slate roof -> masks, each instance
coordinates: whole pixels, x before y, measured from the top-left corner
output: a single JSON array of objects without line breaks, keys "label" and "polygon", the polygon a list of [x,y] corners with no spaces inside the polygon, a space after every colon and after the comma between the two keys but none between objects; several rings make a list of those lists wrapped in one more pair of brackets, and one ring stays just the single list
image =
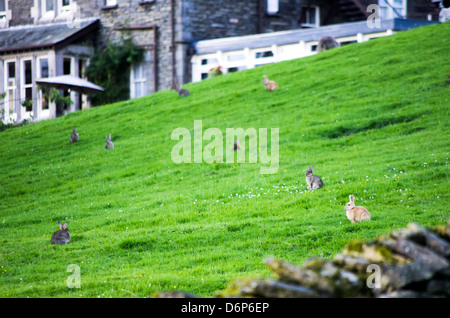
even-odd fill
[{"label": "slate roof", "polygon": [[305,29],[301,29],[244,36],[233,37],[198,41],[193,44],[197,54],[203,54],[214,53],[218,51],[235,51],[247,48],[252,49],[256,48],[269,47],[273,45],[283,45],[297,43],[301,41],[309,42],[312,41],[317,41],[324,36],[332,36],[337,38],[356,35],[358,33],[367,34],[379,32],[383,32],[389,29],[396,31],[402,31],[407,30],[421,26],[438,23],[434,21],[403,19],[393,19],[391,20],[381,20],[381,27],[370,29],[365,21],[329,25],[317,28]]},{"label": "slate roof", "polygon": [[72,29],[66,22],[62,23],[57,23],[45,25],[31,25],[12,27],[0,31],[0,54],[4,54],[12,52],[28,50],[41,49],[61,46],[69,44],[92,31],[98,26],[99,20],[98,18],[93,18],[91,19],[81,20],[79,25],[75,25]]}]

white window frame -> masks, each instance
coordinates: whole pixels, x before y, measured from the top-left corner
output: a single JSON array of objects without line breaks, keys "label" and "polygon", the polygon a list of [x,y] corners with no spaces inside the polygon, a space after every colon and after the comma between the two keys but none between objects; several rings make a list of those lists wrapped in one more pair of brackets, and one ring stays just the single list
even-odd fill
[{"label": "white window frame", "polygon": [[272,15],[273,15],[279,12],[279,0],[267,0],[267,14]]},{"label": "white window frame", "polygon": [[[20,73],[21,77],[20,82],[21,85],[20,102],[21,103],[26,100],[26,92],[27,88],[31,88],[32,94],[33,96],[33,61],[32,57],[28,57],[26,58],[22,58],[20,61]],[[31,61],[31,82],[32,83],[28,84],[25,83],[26,79],[26,72],[25,63],[29,61],[30,63]],[[27,112],[24,108],[25,113],[30,114],[34,113],[33,112],[33,108],[36,106],[31,96],[31,100],[33,101],[32,110]]]},{"label": "white window frame", "polygon": [[8,27],[9,23],[9,22],[11,19],[11,10],[9,10],[8,1],[9,0],[0,0],[0,1],[4,1],[5,6],[5,10],[4,11],[0,11],[0,28],[4,28]]},{"label": "white window frame", "polygon": [[[391,6],[387,5],[386,0],[378,0],[378,5],[380,9],[379,12],[381,20],[382,19],[384,19],[405,18],[407,15],[407,0],[401,0],[403,5],[399,6],[394,5],[394,0],[387,0],[387,2],[392,5]],[[398,16],[392,8],[390,7],[392,6],[393,7],[399,12],[401,16]],[[386,9],[387,13],[385,14],[383,9]]]},{"label": "white window frame", "polygon": [[[17,119],[16,108],[16,100],[15,102],[17,88],[16,83],[17,73],[17,61],[14,59],[4,60],[4,82],[6,94],[5,98],[3,99],[4,103],[3,110],[4,108],[4,119],[6,123],[13,122]],[[15,76],[12,80],[12,84],[13,85],[9,86],[8,75],[8,71],[9,69],[8,64],[10,63],[14,63]],[[10,99],[12,99],[12,114],[10,111]],[[11,97],[9,91],[12,91],[12,95]]]},{"label": "white window frame", "polygon": [[54,6],[52,10],[47,10],[47,0],[40,0],[41,10],[41,17],[44,18],[54,18],[55,14],[55,9]]},{"label": "white window frame", "polygon": [[58,0],[58,11],[60,15],[65,15],[70,14],[72,5],[72,0],[68,0],[69,2],[69,4],[67,5],[63,5],[63,1],[65,0]]},{"label": "white window frame", "polygon": [[[74,74],[75,58],[73,56],[65,55],[63,57],[63,71],[64,75],[72,75]],[[65,60],[70,60],[70,72],[69,74],[65,74],[64,71],[64,66]]]},{"label": "white window frame", "polygon": [[[50,106],[49,104],[47,109],[43,109],[42,100],[43,96],[41,95],[43,94],[42,89],[39,89],[38,92],[37,96],[38,102],[37,100],[37,105],[40,115],[44,117],[48,117],[50,112]],[[48,74],[49,75],[46,77],[50,77],[50,60],[48,56],[40,56],[36,58],[38,66],[37,68],[38,78],[43,78],[42,71],[42,60],[47,60]],[[50,101],[47,102],[50,104]]]},{"label": "white window frame", "polygon": [[[143,63],[136,65],[131,68],[130,81],[130,92],[131,98],[137,98],[142,97],[147,95],[146,86],[146,82],[147,80],[144,73],[145,73],[144,63]],[[137,84],[140,84],[141,96],[137,96],[135,88]],[[137,68],[138,68],[140,73],[138,77],[136,77],[135,70]]]},{"label": "white window frame", "polygon": [[104,6],[108,7],[112,6],[116,6],[117,4],[117,0],[104,0]]},{"label": "white window frame", "polygon": [[[302,23],[302,26],[311,27],[319,27],[320,25],[320,7],[318,6],[310,6],[309,9],[314,9],[315,15],[315,23],[308,23],[308,20],[310,20],[309,13],[309,11],[305,11],[306,15],[307,14],[309,15],[305,17],[306,23]],[[308,9],[308,7],[304,6],[303,5],[302,9]]]},{"label": "white window frame", "polygon": [[0,2],[3,2],[4,4],[5,9],[4,11],[0,11],[0,20],[7,19],[8,3],[8,1],[6,0],[0,0]]}]

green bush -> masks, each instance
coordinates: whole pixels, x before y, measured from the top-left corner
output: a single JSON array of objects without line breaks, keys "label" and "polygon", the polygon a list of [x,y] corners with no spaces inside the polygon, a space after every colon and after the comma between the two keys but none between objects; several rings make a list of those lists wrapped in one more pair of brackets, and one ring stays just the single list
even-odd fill
[{"label": "green bush", "polygon": [[103,105],[129,99],[129,79],[130,67],[134,64],[138,64],[142,61],[144,53],[144,49],[135,45],[128,36],[122,38],[120,43],[109,42],[106,48],[98,50],[94,55],[89,65],[86,69],[86,75],[89,80],[104,88],[104,92],[96,94],[91,97],[91,102],[93,106]]}]

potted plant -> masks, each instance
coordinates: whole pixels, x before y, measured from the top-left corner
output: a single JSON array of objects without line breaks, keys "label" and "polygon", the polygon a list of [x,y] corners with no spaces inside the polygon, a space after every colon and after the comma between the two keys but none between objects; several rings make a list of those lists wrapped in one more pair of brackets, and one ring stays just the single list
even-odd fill
[{"label": "potted plant", "polygon": [[218,76],[223,74],[221,66],[216,66],[218,67],[211,68],[208,72],[208,78],[210,78]]}]

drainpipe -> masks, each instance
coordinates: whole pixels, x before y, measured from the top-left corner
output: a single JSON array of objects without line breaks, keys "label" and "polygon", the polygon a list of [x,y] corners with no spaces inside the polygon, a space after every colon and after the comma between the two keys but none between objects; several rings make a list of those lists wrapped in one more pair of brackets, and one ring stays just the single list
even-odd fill
[{"label": "drainpipe", "polygon": [[191,65],[192,59],[192,58],[195,54],[195,49],[191,47],[191,48],[188,49],[187,52],[185,63],[186,67],[185,68],[186,74],[185,78],[189,79],[188,80],[188,82],[191,82],[192,80],[192,73],[191,68],[192,70],[192,63]]},{"label": "drainpipe", "polygon": [[175,5],[174,0],[171,0],[171,7],[170,11],[171,19],[171,48],[170,46],[171,54],[171,69],[172,85],[174,84],[175,80],[175,16],[174,18],[175,12]]},{"label": "drainpipe", "polygon": [[257,33],[262,33],[263,27],[263,10],[264,6],[263,4],[263,0],[259,0],[257,6],[258,16]]},{"label": "drainpipe", "polygon": [[157,25],[153,25],[152,30],[153,28],[153,67],[154,87],[154,92],[157,92],[158,88],[158,83],[157,79],[158,79],[157,75],[158,69],[157,42]]}]

